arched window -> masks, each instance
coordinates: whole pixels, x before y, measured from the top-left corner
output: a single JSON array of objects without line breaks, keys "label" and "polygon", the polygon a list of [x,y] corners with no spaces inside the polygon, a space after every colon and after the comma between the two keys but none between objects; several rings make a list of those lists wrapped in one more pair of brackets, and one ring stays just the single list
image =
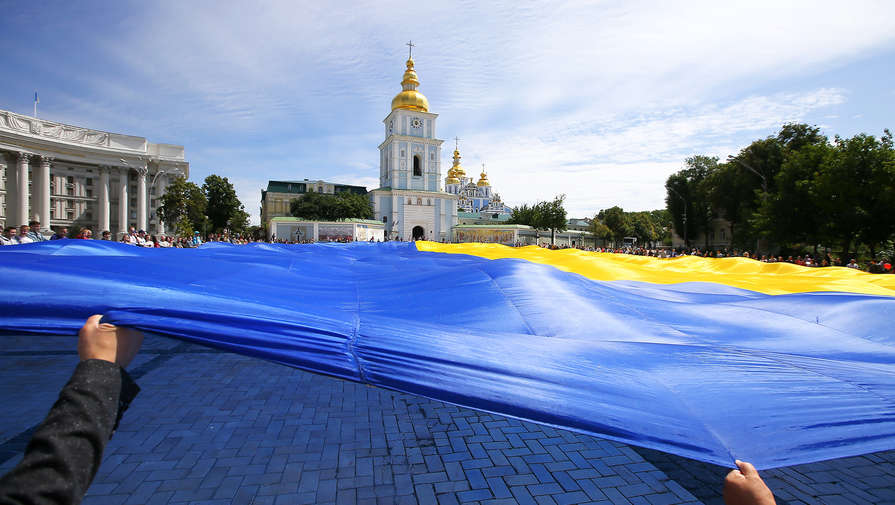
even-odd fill
[{"label": "arched window", "polygon": [[411,198],[408,198],[407,201],[407,205],[412,205],[412,201]]},{"label": "arched window", "polygon": [[418,155],[414,155],[413,160],[413,176],[422,176],[421,165],[420,157]]},{"label": "arched window", "polygon": [[422,205],[422,200],[421,198],[417,198],[417,205]]}]

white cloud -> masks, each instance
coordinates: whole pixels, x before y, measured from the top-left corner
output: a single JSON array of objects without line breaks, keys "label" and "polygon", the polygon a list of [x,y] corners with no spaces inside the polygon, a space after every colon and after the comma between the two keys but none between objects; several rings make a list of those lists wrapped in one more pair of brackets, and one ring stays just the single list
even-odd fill
[{"label": "white cloud", "polygon": [[[662,206],[663,181],[692,153],[728,154],[755,137],[767,135],[782,123],[827,116],[860,117],[859,111],[843,110],[849,93],[836,82],[791,83],[894,48],[895,24],[890,2],[737,2],[559,1],[547,3],[510,1],[467,3],[383,0],[334,3],[182,1],[169,0],[108,8],[106,17],[84,16],[79,7],[25,8],[11,16],[16,26],[31,26],[40,32],[11,42],[12,53],[59,80],[56,103],[48,92],[45,111],[66,122],[148,137],[151,141],[185,144],[195,181],[213,172],[229,177],[254,217],[267,179],[317,178],[375,187],[382,118],[399,86],[408,37],[413,39],[421,87],[439,118],[440,137],[460,136],[467,172],[486,161],[492,181],[510,204],[567,193],[570,211],[579,216],[616,203],[633,210]],[[57,40],[73,50],[51,51],[32,40]],[[448,148],[442,163],[449,167]]]},{"label": "white cloud", "polygon": [[736,151],[743,143],[772,131],[785,122],[799,121],[815,110],[842,103],[845,99],[842,90],[821,89],[801,94],[780,94],[764,97],[749,97],[724,106],[709,104],[630,118],[616,117],[592,123],[576,123],[564,128],[562,118],[547,124],[542,129],[552,133],[545,135],[534,129],[515,132],[491,132],[469,138],[462,149],[467,173],[478,173],[478,160],[486,160],[490,180],[509,204],[548,198],[561,193],[568,194],[568,210],[575,215],[593,215],[597,210],[618,204],[630,210],[644,210],[663,207],[664,203],[664,183],[668,176],[681,168],[684,158],[693,154],[705,154],[723,157]]}]

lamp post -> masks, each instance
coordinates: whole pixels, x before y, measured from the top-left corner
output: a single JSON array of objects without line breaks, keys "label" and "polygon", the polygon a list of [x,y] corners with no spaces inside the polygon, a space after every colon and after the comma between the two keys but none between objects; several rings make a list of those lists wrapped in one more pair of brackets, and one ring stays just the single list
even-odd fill
[{"label": "lamp post", "polygon": [[682,221],[683,221],[684,233],[685,248],[688,248],[687,231],[687,201],[675,190],[671,187],[667,188],[680,198],[684,202]]},{"label": "lamp post", "polygon": [[[743,161],[736,157],[728,156],[728,162],[733,161],[760,177],[762,182],[763,200],[766,204],[768,193],[767,180],[766,176],[759,172],[749,165]],[[756,246],[755,255],[758,256],[760,238],[756,236]]]}]

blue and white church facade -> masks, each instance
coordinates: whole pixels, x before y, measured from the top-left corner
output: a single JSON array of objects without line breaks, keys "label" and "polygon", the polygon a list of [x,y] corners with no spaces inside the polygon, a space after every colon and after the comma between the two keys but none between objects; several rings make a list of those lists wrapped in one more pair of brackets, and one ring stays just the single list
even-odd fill
[{"label": "blue and white church facade", "polygon": [[467,176],[460,162],[459,146],[457,144],[453,153],[453,166],[448,170],[445,182],[445,191],[458,196],[458,211],[464,213],[477,213],[481,215],[497,215],[506,220],[512,212],[511,208],[505,205],[498,194],[494,192],[483,166],[478,182],[474,182],[472,178]]},{"label": "blue and white church facade", "polygon": [[407,60],[402,83],[402,90],[392,101],[392,110],[384,120],[384,130],[385,140],[379,145],[380,155],[380,187],[370,192],[376,218],[384,222],[387,238],[406,240],[418,239],[438,241],[451,239],[453,226],[457,223],[457,209],[458,195],[448,193],[442,190],[440,165],[442,140],[436,137],[437,114],[430,112],[428,101],[424,95],[417,90],[419,83],[414,67],[414,62],[412,58]]}]

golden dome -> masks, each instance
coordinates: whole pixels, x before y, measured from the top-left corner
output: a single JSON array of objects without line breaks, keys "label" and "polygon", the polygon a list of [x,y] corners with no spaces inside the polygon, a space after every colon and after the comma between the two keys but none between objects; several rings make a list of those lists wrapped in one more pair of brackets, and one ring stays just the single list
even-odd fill
[{"label": "golden dome", "polygon": [[490,186],[490,184],[487,178],[487,174],[483,170],[480,175],[480,178],[477,184],[478,187],[489,186]]},{"label": "golden dome", "polygon": [[402,91],[396,95],[392,101],[392,110],[400,109],[404,109],[416,111],[428,112],[429,106],[428,101],[424,95],[415,89],[420,85],[418,78],[414,68],[414,63],[412,59],[408,59],[406,63],[406,70],[404,74],[402,82]]},{"label": "golden dome", "polygon": [[457,148],[453,153],[453,165],[449,172],[450,177],[450,171],[452,171],[455,177],[458,179],[465,177],[466,174],[460,163],[461,156]]}]

